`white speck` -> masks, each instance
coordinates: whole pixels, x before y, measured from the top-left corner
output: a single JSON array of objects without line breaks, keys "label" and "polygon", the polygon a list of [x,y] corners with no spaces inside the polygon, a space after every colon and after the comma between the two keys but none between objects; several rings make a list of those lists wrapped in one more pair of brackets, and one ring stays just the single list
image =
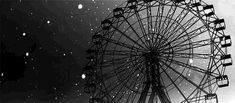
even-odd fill
[{"label": "white speck", "polygon": [[215,55],[213,54],[209,55],[212,57]]},{"label": "white speck", "polygon": [[64,56],[66,56],[65,52],[63,55]]},{"label": "white speck", "polygon": [[83,5],[82,4],[78,4],[78,9],[82,9],[83,7]]},{"label": "white speck", "polygon": [[189,63],[192,64],[193,63],[193,59],[189,59]]},{"label": "white speck", "polygon": [[139,74],[137,74],[137,77],[139,77]]},{"label": "white speck", "polygon": [[26,33],[21,34],[24,36],[26,36]]},{"label": "white speck", "polygon": [[25,55],[28,56],[29,56],[29,53],[27,51]]},{"label": "white speck", "polygon": [[48,20],[47,23],[48,24],[52,23]]},{"label": "white speck", "polygon": [[190,72],[188,75],[189,76],[191,76]]},{"label": "white speck", "polygon": [[82,79],[85,79],[86,77],[86,75],[84,74],[82,74]]},{"label": "white speck", "polygon": [[2,78],[4,75],[4,73],[1,73]]}]

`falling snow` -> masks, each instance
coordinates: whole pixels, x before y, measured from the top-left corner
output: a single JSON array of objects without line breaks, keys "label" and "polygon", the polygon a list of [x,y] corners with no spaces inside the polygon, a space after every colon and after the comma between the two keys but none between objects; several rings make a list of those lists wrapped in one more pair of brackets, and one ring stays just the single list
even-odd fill
[{"label": "falling snow", "polygon": [[82,4],[78,4],[78,9],[82,9],[83,7],[83,5]]}]

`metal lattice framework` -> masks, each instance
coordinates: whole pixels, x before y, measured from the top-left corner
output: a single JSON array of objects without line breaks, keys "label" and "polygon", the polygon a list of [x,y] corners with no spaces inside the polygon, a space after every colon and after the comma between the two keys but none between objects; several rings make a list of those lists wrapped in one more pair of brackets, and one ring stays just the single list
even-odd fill
[{"label": "metal lattice framework", "polygon": [[218,88],[229,86],[228,76],[224,74],[226,67],[232,65],[231,55],[227,53],[227,47],[231,47],[231,39],[229,35],[225,35],[224,31],[226,26],[224,20],[217,17],[214,11],[213,5],[209,5],[200,0],[129,0],[116,8],[107,18],[101,22],[101,26],[93,36],[91,46],[87,51],[88,64],[83,68],[83,78],[86,82],[84,87],[84,91],[91,94],[90,103],[218,103],[216,92]]}]

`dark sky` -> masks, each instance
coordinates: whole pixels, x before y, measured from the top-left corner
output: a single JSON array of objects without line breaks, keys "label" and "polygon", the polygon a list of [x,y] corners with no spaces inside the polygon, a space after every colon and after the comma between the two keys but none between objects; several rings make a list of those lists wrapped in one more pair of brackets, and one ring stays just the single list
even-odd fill
[{"label": "dark sky", "polygon": [[[106,17],[115,5],[120,4],[117,2],[111,2],[100,0],[0,0],[0,30],[1,52],[1,73],[0,98],[0,103],[55,103],[59,102],[74,103],[82,103],[87,101],[87,95],[83,94],[81,86],[82,83],[81,78],[81,68],[86,64],[85,54],[91,35],[100,24],[100,21]],[[82,5],[82,9],[78,9],[78,5]]]}]

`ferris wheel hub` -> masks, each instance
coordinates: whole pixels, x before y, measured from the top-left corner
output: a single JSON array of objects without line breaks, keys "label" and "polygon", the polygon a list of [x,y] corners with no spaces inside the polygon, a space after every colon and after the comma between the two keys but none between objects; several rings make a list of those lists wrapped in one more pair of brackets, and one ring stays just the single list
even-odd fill
[{"label": "ferris wheel hub", "polygon": [[158,60],[160,55],[158,54],[161,54],[156,51],[148,51],[145,53],[143,53],[143,57],[149,62],[152,62],[153,63],[157,61],[157,58]]}]

